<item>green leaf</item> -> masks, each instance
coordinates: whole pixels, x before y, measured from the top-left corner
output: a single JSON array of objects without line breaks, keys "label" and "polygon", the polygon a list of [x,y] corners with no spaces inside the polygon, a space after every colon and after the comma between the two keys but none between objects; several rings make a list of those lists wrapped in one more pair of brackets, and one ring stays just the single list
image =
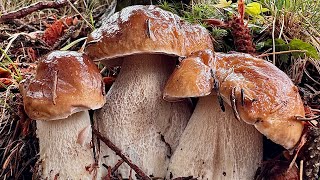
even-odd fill
[{"label": "green leaf", "polygon": [[232,2],[233,1],[221,0],[220,0],[218,4],[214,5],[214,7],[221,8],[225,8],[230,6]]},{"label": "green leaf", "polygon": [[[315,47],[310,44],[299,39],[294,39],[290,41],[289,46],[291,50],[304,50],[306,51],[306,55],[313,58],[318,59],[319,59],[319,55]],[[303,53],[293,53],[294,56],[302,56]]]},{"label": "green leaf", "polygon": [[[280,51],[285,51],[289,50],[289,47],[284,40],[280,39],[275,39],[275,51],[279,52]],[[268,48],[272,48],[273,46],[273,41],[272,39],[268,39],[268,40],[264,42],[264,47]]]},{"label": "green leaf", "polygon": [[261,11],[262,13],[270,11],[268,8],[262,8]]},{"label": "green leaf", "polygon": [[80,42],[86,39],[87,39],[87,37],[84,37],[77,39],[74,41],[68,44],[59,50],[65,51],[69,49]]},{"label": "green leaf", "polygon": [[[17,81],[18,82],[20,82],[23,78],[21,74],[19,69],[16,67],[11,59],[5,51],[5,49],[4,51],[1,47],[0,50],[0,52],[4,55],[9,62],[11,64],[12,64],[13,67],[17,74],[17,76],[13,74],[12,74]],[[0,65],[6,69],[7,69],[3,63],[1,62],[0,61]],[[9,69],[8,70],[11,72]]]},{"label": "green leaf", "polygon": [[[275,50],[276,52],[287,51],[289,50],[289,46],[284,40],[280,39],[275,39]],[[258,44],[257,43],[257,48],[261,48],[258,50],[263,51],[267,49],[273,48],[273,41],[272,39],[268,39],[267,41],[262,42]],[[287,62],[289,59],[289,54],[279,54],[281,55],[277,55],[280,61],[285,62]]]}]

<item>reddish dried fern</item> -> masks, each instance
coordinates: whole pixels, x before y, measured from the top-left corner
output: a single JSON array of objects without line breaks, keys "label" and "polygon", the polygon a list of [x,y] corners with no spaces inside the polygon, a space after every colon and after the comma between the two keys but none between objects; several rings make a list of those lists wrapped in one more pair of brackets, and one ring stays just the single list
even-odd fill
[{"label": "reddish dried fern", "polygon": [[253,54],[256,52],[255,46],[252,39],[249,28],[245,25],[243,24],[243,20],[242,20],[238,17],[234,16],[232,20],[228,23],[230,23],[230,27],[232,30],[232,35],[234,39],[234,44],[237,51],[246,53]]},{"label": "reddish dried fern", "polygon": [[231,29],[232,34],[234,43],[234,45],[237,51],[252,54],[254,54],[256,51],[255,45],[254,45],[248,24],[244,24],[244,17],[245,9],[244,2],[243,0],[239,0],[238,3],[238,11],[239,15],[237,16],[234,15],[230,21],[225,22],[215,19],[208,19],[204,20],[204,22],[211,26],[215,26],[218,27]]},{"label": "reddish dried fern", "polygon": [[51,46],[55,44],[55,42],[57,42],[60,37],[62,37],[65,31],[68,27],[68,26],[75,25],[77,24],[77,20],[76,18],[66,17],[68,18],[63,18],[59,20],[56,20],[53,24],[49,25],[48,26],[44,33],[42,38],[47,44]]}]

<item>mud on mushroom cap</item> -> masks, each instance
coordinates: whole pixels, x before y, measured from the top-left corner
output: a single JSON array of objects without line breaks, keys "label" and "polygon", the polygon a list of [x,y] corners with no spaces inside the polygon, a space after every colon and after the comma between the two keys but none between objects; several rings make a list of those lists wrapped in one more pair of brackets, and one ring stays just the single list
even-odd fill
[{"label": "mud on mushroom cap", "polygon": [[72,114],[84,110],[101,108],[105,102],[102,89],[102,77],[96,65],[85,55],[76,52],[66,51],[54,51],[49,54],[39,61],[35,77],[32,79],[27,80],[23,86],[22,91],[25,110],[29,117],[36,120],[53,120],[66,118]]},{"label": "mud on mushroom cap", "polygon": [[116,13],[107,20],[102,26],[89,35],[86,53],[94,60],[113,59],[111,58],[122,57],[128,55],[145,53],[143,54],[152,53],[167,54],[177,56],[185,56],[190,54],[195,51],[205,49],[212,49],[213,47],[210,35],[206,29],[199,25],[194,25],[182,20],[180,17],[172,13],[151,5],[149,6],[136,5],[125,8],[121,11]]}]

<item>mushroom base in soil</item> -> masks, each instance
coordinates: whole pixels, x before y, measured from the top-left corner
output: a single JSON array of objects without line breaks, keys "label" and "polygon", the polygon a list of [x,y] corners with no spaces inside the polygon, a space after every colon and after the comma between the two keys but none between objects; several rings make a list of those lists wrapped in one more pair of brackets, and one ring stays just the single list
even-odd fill
[{"label": "mushroom base in soil", "polygon": [[[45,174],[48,179],[54,179],[55,177],[59,177],[75,179],[90,179],[94,177],[95,173],[92,168],[95,162],[94,162],[92,149],[90,144],[91,138],[91,130],[88,111],[84,111],[76,113],[65,119],[50,121],[37,121],[37,136],[41,138],[39,142],[40,152],[40,161],[41,159],[40,168],[41,174]],[[42,137],[46,137],[45,141]]]},{"label": "mushroom base in soil", "polygon": [[262,135],[252,126],[243,122],[239,121],[235,118],[232,110],[229,106],[225,107],[225,112],[222,112],[216,96],[211,95],[209,96],[199,98],[196,108],[185,130],[182,135],[178,146],[171,159],[168,171],[167,178],[174,177],[185,177],[192,176],[201,179],[253,179],[256,171],[261,162],[263,149],[262,146]]},{"label": "mushroom base in soil", "polygon": [[[99,130],[103,135],[107,137],[126,154],[128,155],[132,162],[142,169],[148,175],[152,175],[155,177],[165,177],[170,157],[176,148],[179,139],[184,129],[191,114],[191,107],[188,101],[182,101],[178,103],[172,103],[164,101],[162,97],[162,92],[166,81],[172,72],[175,66],[175,61],[168,56],[162,55],[145,55],[126,56],[124,59],[121,70],[116,80],[107,95],[107,102],[103,108],[95,112],[95,120],[99,126]],[[120,158],[106,146],[102,144],[100,157],[105,157],[100,160],[109,166],[114,166]],[[118,172],[125,178],[129,177],[130,167],[123,163],[119,168]]]}]

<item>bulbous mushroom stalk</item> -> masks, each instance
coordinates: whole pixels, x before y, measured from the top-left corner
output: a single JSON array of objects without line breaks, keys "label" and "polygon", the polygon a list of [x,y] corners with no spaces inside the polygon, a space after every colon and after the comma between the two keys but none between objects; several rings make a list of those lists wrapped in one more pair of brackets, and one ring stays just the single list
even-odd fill
[{"label": "bulbous mushroom stalk", "polygon": [[22,87],[22,91],[25,111],[31,119],[37,120],[37,137],[39,138],[40,154],[40,173],[41,178],[56,179],[54,178],[65,179],[91,179],[95,178],[94,162],[93,152],[90,144],[91,138],[91,129],[88,109],[96,109],[101,107],[105,102],[102,90],[102,78],[95,64],[86,56],[76,52],[62,51],[54,51],[40,61],[37,68],[35,77],[26,81]]},{"label": "bulbous mushroom stalk", "polygon": [[[259,131],[267,137],[288,149],[293,148],[300,138],[303,128],[303,123],[294,117],[299,116],[305,117],[302,101],[295,87],[287,76],[273,65],[264,60],[255,58],[247,54],[227,54],[217,53],[213,54],[210,50],[196,52],[183,60],[167,82],[164,92],[164,98],[172,101],[188,97],[200,97],[195,110],[183,134],[169,166],[169,171],[174,177],[185,176],[195,176],[204,179],[253,179],[257,164],[261,161],[262,153],[262,139],[258,132]],[[213,89],[217,97],[208,96]],[[254,125],[258,131],[254,130],[249,124]],[[230,105],[224,107],[223,100]],[[197,141],[193,140],[196,133]],[[220,110],[219,106],[225,111],[224,113]],[[245,125],[241,120],[247,123]]]},{"label": "bulbous mushroom stalk", "polygon": [[225,107],[225,112],[222,112],[217,98],[214,94],[200,98],[185,130],[182,135],[177,148],[170,160],[168,171],[167,178],[174,177],[187,177],[191,176],[201,179],[253,179],[255,173],[262,159],[263,148],[262,145],[262,135],[253,127],[243,122],[235,120],[231,107]]},{"label": "bulbous mushroom stalk", "polygon": [[[175,66],[177,60],[176,56],[185,56],[194,51],[212,47],[210,36],[206,29],[200,26],[188,24],[175,15],[154,6],[134,6],[126,8],[112,16],[103,26],[92,33],[87,40],[89,44],[86,50],[87,54],[95,60],[101,60],[105,65],[122,64],[121,71],[106,97],[110,100],[100,111],[95,112],[95,117],[100,124],[99,131],[106,136],[125,153],[129,155],[130,159],[137,165],[147,174],[156,177],[165,177],[170,156],[174,150],[191,114],[191,108],[186,100],[177,104],[167,102],[162,99],[162,92],[165,82],[172,72]],[[109,155],[101,161],[108,165],[115,165],[119,158],[105,146],[101,148],[101,156]],[[119,169],[119,173],[125,178],[129,177],[130,168],[123,164]]]}]

